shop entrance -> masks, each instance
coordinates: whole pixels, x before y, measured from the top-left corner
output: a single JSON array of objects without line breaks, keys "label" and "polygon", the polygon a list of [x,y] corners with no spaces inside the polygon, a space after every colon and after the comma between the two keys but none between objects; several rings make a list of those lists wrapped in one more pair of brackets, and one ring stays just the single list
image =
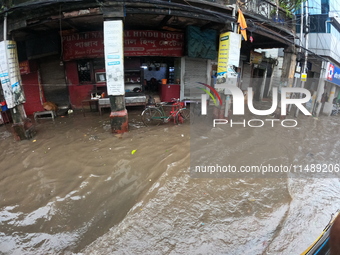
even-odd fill
[{"label": "shop entrance", "polygon": [[263,69],[258,68],[254,68],[253,70],[253,74],[254,82],[252,86],[253,86],[254,95],[254,99],[257,101],[260,101],[261,91],[261,86],[264,78],[265,70]]},{"label": "shop entrance", "polygon": [[46,100],[57,104],[59,108],[68,107],[69,103],[69,96],[67,87],[65,82],[65,78],[64,67],[60,64],[60,60],[59,56],[50,56],[42,59],[41,58],[40,65],[41,81],[44,93]]},{"label": "shop entrance", "polygon": [[[136,81],[140,81],[141,85],[140,92],[146,93],[148,100],[171,102],[172,98],[180,98],[180,58],[168,57],[125,57],[125,83],[126,93],[135,92],[139,91],[139,87],[132,84]],[[135,77],[132,77],[133,70],[136,70]]]}]

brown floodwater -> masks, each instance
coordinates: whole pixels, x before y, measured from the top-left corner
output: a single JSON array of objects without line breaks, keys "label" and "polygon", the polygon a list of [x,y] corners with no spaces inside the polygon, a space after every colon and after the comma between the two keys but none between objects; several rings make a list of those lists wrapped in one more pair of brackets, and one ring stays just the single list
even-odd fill
[{"label": "brown floodwater", "polygon": [[333,178],[309,178],[308,174],[300,175],[291,173],[277,177],[259,176],[255,178],[245,175],[232,178],[225,176],[193,178],[190,173],[190,157],[194,155],[201,165],[215,157],[237,166],[264,163],[279,164],[340,163],[339,116],[314,118],[302,116],[298,119],[299,124],[296,128],[270,127],[266,126],[262,128],[224,127],[193,129],[187,124],[176,126],[172,122],[155,127],[144,127],[140,120],[141,108],[129,109],[130,132],[120,136],[111,134],[108,112],[100,116],[96,113],[86,113],[86,118],[79,112],[52,120],[42,120],[36,123],[37,134],[32,140],[14,142],[8,125],[0,126],[1,159],[0,182],[0,254],[299,254],[313,242],[327,224],[331,216],[339,207],[340,182],[337,175],[327,176]]}]

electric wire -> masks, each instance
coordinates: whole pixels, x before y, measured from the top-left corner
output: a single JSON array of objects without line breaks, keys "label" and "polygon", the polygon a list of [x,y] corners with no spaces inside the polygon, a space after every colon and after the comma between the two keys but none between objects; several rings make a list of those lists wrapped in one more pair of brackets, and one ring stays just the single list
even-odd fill
[{"label": "electric wire", "polygon": [[[295,36],[293,31],[287,31],[287,28],[281,28],[278,26],[274,26],[278,31],[272,31],[266,28],[265,29],[258,25],[269,25],[273,27],[273,22],[263,20],[262,19],[260,23],[258,20],[254,21],[254,19],[248,19],[255,25],[255,29],[265,32],[274,36],[276,36],[284,41],[289,45],[292,44],[303,49],[307,51],[311,54],[321,59],[326,60],[324,57],[309,50],[301,46],[296,44],[294,40],[297,38],[300,40],[302,39]],[[227,20],[236,23],[237,21],[235,18],[229,15],[222,13],[206,9],[204,9],[190,5],[185,5],[177,3],[155,0],[130,0],[129,3],[135,3],[154,4],[158,6],[170,6],[178,8],[185,8],[198,13],[214,15],[213,16],[224,22]],[[65,0],[61,1],[51,0],[46,0],[33,3],[31,2],[25,3],[8,8],[2,11],[2,13],[9,13],[19,9],[24,8],[31,9],[38,5],[40,6],[44,6],[59,3],[82,2],[86,2],[81,0]],[[293,18],[292,21],[286,22],[291,26],[297,25]],[[244,3],[252,3],[253,1],[249,0]],[[323,47],[323,42],[318,38],[320,41]],[[285,33],[284,35],[281,33]],[[290,35],[286,36],[290,33]]]}]

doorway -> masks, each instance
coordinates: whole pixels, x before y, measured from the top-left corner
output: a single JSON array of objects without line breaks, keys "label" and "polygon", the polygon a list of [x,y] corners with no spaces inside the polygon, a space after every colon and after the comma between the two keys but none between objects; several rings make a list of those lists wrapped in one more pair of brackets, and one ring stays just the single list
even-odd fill
[{"label": "doorway", "polygon": [[252,84],[254,96],[254,100],[259,101],[260,101],[261,93],[261,86],[263,81],[265,70],[263,69],[258,68],[254,68],[253,71],[253,84]]},{"label": "doorway", "polygon": [[41,82],[46,100],[55,103],[59,108],[69,106],[69,95],[65,79],[64,65],[60,65],[60,57],[56,55],[54,56],[50,56],[40,59],[40,70]]}]

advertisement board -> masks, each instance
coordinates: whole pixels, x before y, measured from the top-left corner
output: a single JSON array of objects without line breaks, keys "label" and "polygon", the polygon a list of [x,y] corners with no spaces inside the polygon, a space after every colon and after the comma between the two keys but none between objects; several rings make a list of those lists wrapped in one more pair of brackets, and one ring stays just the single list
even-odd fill
[{"label": "advertisement board", "polygon": [[[184,34],[179,32],[168,32],[148,30],[126,30],[124,33],[124,56],[158,56],[179,57],[183,56],[184,48]],[[104,58],[104,36],[102,31],[94,31],[92,32],[88,32],[66,35],[62,35],[63,49],[63,61],[69,61],[74,59],[97,58]]]},{"label": "advertisement board", "polygon": [[5,41],[0,41],[0,78],[3,91],[6,102],[8,108],[12,108],[16,106],[25,102],[25,96],[23,91],[18,60],[16,43],[14,41]]},{"label": "advertisement board", "polygon": [[66,35],[62,36],[63,50],[63,61],[67,61],[75,59],[92,58],[102,58],[104,55],[104,50],[103,31],[91,31],[93,32],[88,32]]},{"label": "advertisement board", "polygon": [[340,68],[331,63],[328,63],[327,74],[327,81],[328,81],[337,85],[340,86]]},{"label": "advertisement board", "polygon": [[[227,32],[220,35],[220,40],[218,57],[217,80],[216,88],[224,88],[228,84],[232,84],[236,86],[237,82],[237,73],[234,67],[238,67],[239,65],[240,54],[241,38],[240,34],[235,33],[231,32]],[[225,92],[228,93],[228,91]]]},{"label": "advertisement board", "polygon": [[108,95],[125,95],[124,82],[124,65],[123,60],[124,56],[123,51],[123,24],[121,20],[117,20],[113,21],[104,21],[104,46],[106,75],[106,79],[107,89]]},{"label": "advertisement board", "polygon": [[148,30],[126,30],[124,33],[124,56],[164,56],[179,57],[183,56],[184,42],[184,34],[179,32],[168,32]]}]

